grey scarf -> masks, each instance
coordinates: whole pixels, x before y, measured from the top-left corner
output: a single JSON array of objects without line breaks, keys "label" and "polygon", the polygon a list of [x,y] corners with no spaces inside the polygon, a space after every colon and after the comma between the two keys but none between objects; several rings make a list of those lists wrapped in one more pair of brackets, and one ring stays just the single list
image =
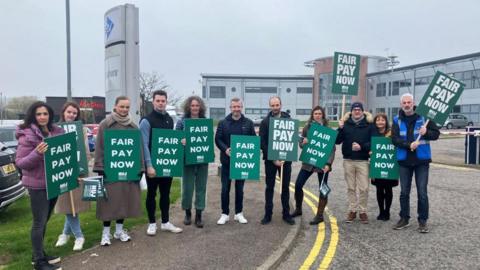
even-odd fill
[{"label": "grey scarf", "polygon": [[122,125],[123,126],[127,126],[131,125],[132,122],[130,116],[128,115],[124,117],[121,116],[115,112],[112,112],[111,115],[114,121]]}]

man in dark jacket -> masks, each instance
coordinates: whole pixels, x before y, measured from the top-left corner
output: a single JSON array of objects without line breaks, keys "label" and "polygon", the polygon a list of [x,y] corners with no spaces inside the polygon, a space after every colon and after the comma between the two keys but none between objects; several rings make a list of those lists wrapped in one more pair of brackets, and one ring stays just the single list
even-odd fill
[{"label": "man in dark jacket", "polygon": [[[400,201],[401,208],[399,221],[393,228],[397,230],[403,229],[409,226],[410,210],[410,193],[413,174],[415,174],[415,178],[418,198],[418,220],[419,224],[418,231],[421,233],[428,233],[429,229],[427,223],[429,212],[428,196],[427,191],[429,167],[431,160],[431,151],[429,143],[430,140],[437,140],[440,134],[438,128],[434,122],[430,121],[425,125],[426,119],[415,113],[415,106],[413,96],[407,93],[401,96],[401,109],[398,116],[394,118],[392,134],[392,138],[393,144],[397,146],[397,158],[400,170],[400,184],[401,188]],[[419,140],[416,139],[421,136]]]},{"label": "man in dark jacket", "polygon": [[281,161],[277,160],[273,161],[268,159],[269,124],[270,117],[290,118],[289,114],[281,111],[281,99],[276,96],[270,98],[269,105],[271,110],[268,114],[262,121],[260,126],[259,133],[261,140],[261,146],[265,167],[266,182],[265,199],[265,213],[264,217],[261,221],[261,224],[265,225],[271,222],[273,207],[273,201],[275,182],[275,178],[278,172],[280,172],[280,168],[283,163],[283,173],[281,197],[282,206],[283,208],[282,215],[285,222],[291,225],[296,224],[290,214],[289,201],[289,187],[291,175],[291,162],[287,161]]},{"label": "man in dark jacket", "polygon": [[[222,225],[229,221],[229,211],[230,183],[229,172],[230,174],[231,135],[247,135],[256,136],[253,121],[246,117],[242,114],[243,104],[239,98],[232,98],[231,100],[230,107],[231,113],[222,120],[218,124],[215,136],[215,142],[221,153],[220,160],[222,165],[221,170],[221,180],[222,184],[221,201],[222,212],[221,216],[217,222],[218,225]],[[234,219],[240,223],[245,224],[248,222],[243,213],[243,192],[245,180],[235,180],[235,214]]]},{"label": "man in dark jacket", "polygon": [[[359,211],[360,222],[368,224],[367,208],[369,184],[369,165],[368,163],[371,137],[374,129],[372,117],[370,113],[364,111],[363,104],[359,102],[354,102],[351,106],[351,112],[346,114],[339,122],[338,135],[336,140],[336,144],[342,143],[343,164],[345,177],[347,183],[348,193],[349,212],[347,216],[346,222],[351,223],[356,217],[357,211]],[[359,192],[358,199],[356,192],[357,188]]]},{"label": "man in dark jacket", "polygon": [[151,113],[142,119],[139,127],[142,135],[144,159],[146,167],[147,196],[146,201],[146,207],[148,215],[149,223],[146,234],[152,236],[156,234],[157,228],[155,215],[156,209],[156,200],[157,188],[160,192],[160,197],[159,204],[161,211],[162,221],[161,226],[161,230],[176,233],[182,232],[182,229],[175,226],[169,222],[170,191],[172,182],[172,177],[156,177],[156,172],[152,164],[150,152],[151,153],[152,140],[151,140],[153,128],[165,129],[173,129],[173,120],[166,111],[167,101],[167,93],[162,90],[153,91],[152,103],[154,108]]}]

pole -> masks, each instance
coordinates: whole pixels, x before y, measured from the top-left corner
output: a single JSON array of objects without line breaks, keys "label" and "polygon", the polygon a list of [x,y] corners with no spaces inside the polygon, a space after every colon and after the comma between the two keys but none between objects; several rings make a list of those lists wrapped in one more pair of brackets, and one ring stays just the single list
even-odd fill
[{"label": "pole", "polygon": [[71,206],[72,214],[74,218],[76,215],[75,207],[73,197],[73,192],[71,191],[69,191]]},{"label": "pole", "polygon": [[70,9],[69,0],[65,0],[66,8],[66,30],[67,60],[67,100],[70,101],[72,100],[71,83],[71,64],[70,43]]}]

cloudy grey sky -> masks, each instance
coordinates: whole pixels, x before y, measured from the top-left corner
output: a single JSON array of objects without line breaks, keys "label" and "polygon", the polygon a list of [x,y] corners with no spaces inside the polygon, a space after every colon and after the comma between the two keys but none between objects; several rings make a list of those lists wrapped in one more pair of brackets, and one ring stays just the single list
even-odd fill
[{"label": "cloudy grey sky", "polygon": [[[312,70],[304,67],[303,62],[320,57],[331,56],[335,50],[368,55],[387,55],[386,49],[398,56],[402,66],[480,51],[480,37],[478,29],[480,4],[478,0],[453,1],[449,0],[408,0],[398,1],[376,0],[351,1],[291,0],[133,0],[128,2],[137,5],[140,15],[140,66],[142,73],[155,71],[164,76],[172,90],[186,95],[194,91],[200,92],[199,73],[272,74],[312,74]],[[8,96],[34,95],[41,97],[48,95],[66,95],[65,5],[63,0],[0,0],[0,92]],[[126,2],[113,0],[70,0],[71,9],[72,55],[72,87],[74,96],[104,95],[104,48],[103,15],[109,8]]]}]

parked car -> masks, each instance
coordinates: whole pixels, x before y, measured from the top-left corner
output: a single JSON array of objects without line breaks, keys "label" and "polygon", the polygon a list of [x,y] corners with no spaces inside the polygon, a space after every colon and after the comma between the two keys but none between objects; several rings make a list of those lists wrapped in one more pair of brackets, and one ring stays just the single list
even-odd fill
[{"label": "parked car", "polygon": [[92,152],[96,151],[95,150],[95,148],[96,136],[95,136],[90,128],[87,128],[87,135],[89,151]]},{"label": "parked car", "polygon": [[16,150],[8,147],[2,143],[0,143],[0,212],[8,207],[7,206],[19,199],[26,194],[26,190],[23,186],[20,180],[20,174],[18,169],[15,164],[15,158]]},{"label": "parked car", "polygon": [[11,148],[16,149],[18,144],[18,143],[15,137],[15,132],[16,126],[0,126],[0,142],[1,142],[6,146],[9,148]]},{"label": "parked car", "polygon": [[473,122],[468,119],[465,115],[458,113],[450,113],[446,121],[443,126],[444,127],[448,128],[446,129],[459,128],[464,128],[467,126],[473,126]]},{"label": "parked car", "polygon": [[85,124],[84,126],[91,130],[92,134],[96,137],[98,133],[99,124]]},{"label": "parked car", "polygon": [[261,116],[263,117],[259,117],[252,120],[254,124],[254,126],[260,126],[260,125],[262,121],[265,117],[266,116]]}]

